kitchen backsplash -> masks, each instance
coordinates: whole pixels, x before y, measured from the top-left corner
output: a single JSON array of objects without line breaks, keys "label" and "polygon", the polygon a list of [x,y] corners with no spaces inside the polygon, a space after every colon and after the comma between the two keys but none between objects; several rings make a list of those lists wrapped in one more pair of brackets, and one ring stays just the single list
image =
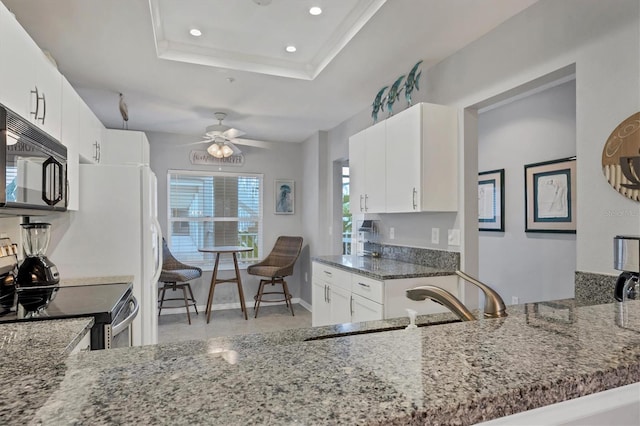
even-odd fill
[{"label": "kitchen backsplash", "polygon": [[449,270],[455,270],[459,268],[460,262],[460,253],[432,249],[390,245],[375,243],[370,243],[370,251],[379,253],[381,257],[404,262],[422,265],[437,268]]},{"label": "kitchen backsplash", "polygon": [[575,299],[578,306],[583,306],[610,303],[614,303],[614,290],[617,278],[616,276],[585,272],[580,271],[576,271],[575,276]]}]

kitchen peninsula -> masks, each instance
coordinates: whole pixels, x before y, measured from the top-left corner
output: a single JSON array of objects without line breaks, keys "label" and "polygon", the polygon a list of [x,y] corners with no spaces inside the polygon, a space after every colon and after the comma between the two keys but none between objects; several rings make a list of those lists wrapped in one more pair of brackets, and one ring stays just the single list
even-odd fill
[{"label": "kitchen peninsula", "polygon": [[[576,307],[572,300],[561,301],[511,306],[508,317],[389,331],[332,337],[352,328],[342,325],[160,345],[78,353],[60,362],[60,347],[29,345],[26,336],[19,344],[23,347],[3,350],[4,368],[0,424],[322,424],[473,424],[640,381],[640,321],[627,322],[627,328],[616,325],[617,304]],[[47,378],[47,386],[23,388],[34,372],[26,368],[31,359],[40,359],[52,354],[50,364],[38,363],[39,373]],[[360,331],[407,324],[403,318],[353,326]],[[12,409],[25,394],[29,397],[28,406]],[[36,322],[31,324],[20,333],[35,333]],[[640,312],[640,301],[631,301],[635,310]],[[418,322],[430,322],[431,316],[423,316]],[[0,333],[6,334],[6,328],[15,324],[0,326]],[[83,324],[77,324],[77,333],[83,332]],[[11,368],[19,360],[20,370]]]}]

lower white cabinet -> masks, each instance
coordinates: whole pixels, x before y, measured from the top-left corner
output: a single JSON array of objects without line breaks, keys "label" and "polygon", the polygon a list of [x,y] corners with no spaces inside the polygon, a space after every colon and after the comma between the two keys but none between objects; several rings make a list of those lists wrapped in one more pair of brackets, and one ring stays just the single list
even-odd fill
[{"label": "lower white cabinet", "polygon": [[312,281],[312,326],[320,326],[356,322],[370,321],[407,316],[406,309],[410,308],[422,315],[435,313],[446,312],[446,308],[430,300],[420,301],[413,301],[405,297],[406,290],[415,287],[423,285],[435,285],[449,291],[463,301],[461,285],[455,275],[436,277],[430,277],[384,280],[383,281],[329,266],[319,262],[313,262]]}]

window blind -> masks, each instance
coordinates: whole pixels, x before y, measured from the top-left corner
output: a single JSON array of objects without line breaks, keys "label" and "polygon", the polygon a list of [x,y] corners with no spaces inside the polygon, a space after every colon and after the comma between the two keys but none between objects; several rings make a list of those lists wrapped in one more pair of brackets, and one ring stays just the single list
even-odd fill
[{"label": "window blind", "polygon": [[[168,175],[169,225],[169,239],[170,249],[176,258],[188,264],[200,266],[212,266],[215,254],[198,252],[198,248],[216,246],[235,246],[252,247],[253,251],[238,254],[240,260],[247,261],[257,260],[261,257],[262,225],[263,210],[262,206],[263,180],[262,175],[212,172],[169,171]],[[231,256],[222,256],[221,261],[231,263]]]}]

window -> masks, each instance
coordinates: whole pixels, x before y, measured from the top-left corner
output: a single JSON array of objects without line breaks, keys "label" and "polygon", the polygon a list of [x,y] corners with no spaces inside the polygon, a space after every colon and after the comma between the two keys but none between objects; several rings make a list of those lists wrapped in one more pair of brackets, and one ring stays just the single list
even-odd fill
[{"label": "window", "polygon": [[[262,251],[262,200],[263,178],[260,174],[209,172],[169,171],[168,175],[169,223],[169,242],[172,253],[180,260],[191,265],[206,266],[213,265],[215,254],[198,252],[198,247],[217,246],[239,246],[252,247],[253,251],[238,254],[240,261],[254,261],[260,258]],[[231,264],[231,256],[222,256],[221,260]]]},{"label": "window", "polygon": [[343,227],[342,232],[342,251],[344,255],[348,255],[352,254],[352,216],[350,212],[349,200],[349,168],[348,165],[342,167],[342,223]]}]

